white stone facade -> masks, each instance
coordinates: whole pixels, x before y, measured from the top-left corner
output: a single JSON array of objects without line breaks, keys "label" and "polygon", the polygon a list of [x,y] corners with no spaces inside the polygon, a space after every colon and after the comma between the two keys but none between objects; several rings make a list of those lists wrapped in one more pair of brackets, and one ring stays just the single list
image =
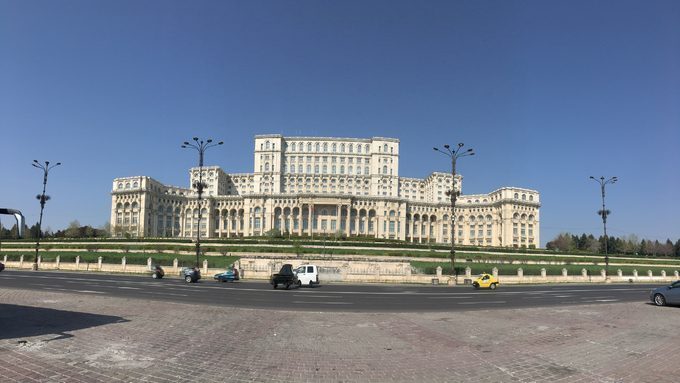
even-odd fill
[{"label": "white stone facade", "polygon": [[[290,236],[314,236],[335,234],[341,232],[345,235],[395,239],[421,243],[450,243],[451,217],[450,199],[445,194],[451,187],[451,174],[435,172],[424,179],[399,177],[399,139],[377,137],[369,139],[313,137],[286,137],[279,135],[259,135],[255,137],[254,158],[254,173],[228,175],[219,166],[204,166],[202,178],[206,184],[201,203],[202,212],[201,237],[237,237],[262,235],[273,229]],[[197,193],[191,189],[164,185],[149,176],[116,178],[113,182],[111,224],[115,236],[130,235],[136,237],[195,237],[198,233],[198,208]],[[455,234],[456,243],[462,245],[524,247],[537,247],[539,243],[539,193],[534,190],[511,187],[503,187],[488,194],[462,195],[462,176],[456,175],[455,189],[459,194],[456,205]],[[189,171],[190,185],[198,180],[200,168],[193,168]]]}]

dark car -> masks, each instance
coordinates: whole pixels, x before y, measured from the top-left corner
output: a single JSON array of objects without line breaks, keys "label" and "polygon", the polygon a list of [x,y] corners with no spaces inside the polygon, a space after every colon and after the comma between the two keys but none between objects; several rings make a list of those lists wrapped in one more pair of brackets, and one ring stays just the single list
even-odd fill
[{"label": "dark car", "polygon": [[0,271],[3,271],[5,269],[5,265],[1,262],[0,263]]},{"label": "dark car", "polygon": [[153,265],[151,271],[151,275],[153,279],[161,279],[164,277],[165,273],[163,269],[160,265]]},{"label": "dark car", "polygon": [[182,277],[186,283],[195,283],[199,280],[201,279],[200,269],[197,267],[188,268],[190,267],[185,267],[181,269],[180,273],[180,277]]},{"label": "dark car", "polygon": [[238,281],[240,278],[239,274],[238,269],[234,268],[230,269],[229,269],[224,272],[217,274],[215,274],[213,278],[218,281],[221,282],[231,282]]},{"label": "dark car", "polygon": [[278,273],[272,274],[270,278],[270,282],[275,290],[279,285],[284,285],[287,290],[291,285],[298,285],[298,280],[297,276],[293,271],[292,264],[284,264]]},{"label": "dark car", "polygon": [[661,287],[654,289],[650,292],[650,300],[658,306],[673,305],[680,305],[680,280],[674,282],[670,285]]}]

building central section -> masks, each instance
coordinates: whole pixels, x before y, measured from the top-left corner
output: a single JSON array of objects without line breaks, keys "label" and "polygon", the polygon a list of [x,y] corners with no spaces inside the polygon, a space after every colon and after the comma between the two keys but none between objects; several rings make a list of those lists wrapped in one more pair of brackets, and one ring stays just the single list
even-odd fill
[{"label": "building central section", "polygon": [[[456,229],[456,242],[462,245],[532,247],[539,243],[538,227],[539,193],[533,190],[505,187],[488,194],[467,196],[462,194],[462,177],[457,175],[454,183],[450,174],[436,172],[423,179],[399,177],[399,139],[378,137],[370,138],[285,137],[281,135],[257,135],[254,141],[254,173],[227,173],[215,165],[189,169],[190,186],[199,180],[199,174],[206,185],[200,207],[194,190],[163,185],[149,177],[128,177],[115,179],[113,184],[111,224],[115,235],[162,237],[195,237],[200,229],[203,237],[237,237],[262,235],[272,230],[290,236],[307,236],[336,234],[398,239],[414,242],[450,242],[451,231]],[[453,184],[459,196],[455,214],[451,212],[450,201],[446,194]],[[202,221],[198,222],[198,209],[202,209]]]}]

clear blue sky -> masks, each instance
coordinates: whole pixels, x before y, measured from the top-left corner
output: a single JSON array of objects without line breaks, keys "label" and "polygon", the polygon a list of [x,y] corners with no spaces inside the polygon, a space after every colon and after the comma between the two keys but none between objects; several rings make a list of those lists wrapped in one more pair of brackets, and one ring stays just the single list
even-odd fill
[{"label": "clear blue sky", "polygon": [[[433,171],[449,171],[447,159],[432,150],[432,146],[464,142],[478,153],[460,160],[458,170],[464,177],[464,194],[486,193],[506,185],[531,188],[541,192],[541,245],[561,232],[601,234],[599,186],[589,176],[619,176],[620,182],[607,189],[610,235],[634,234],[658,240],[680,239],[680,1],[280,1],[0,1],[0,129],[1,151],[0,206],[22,209],[30,226],[38,221],[42,174],[30,165],[33,159],[64,163],[49,175],[44,227],[64,229],[71,220],[99,227],[109,220],[111,183],[114,177],[148,175],[166,184],[188,186],[188,168],[197,164],[197,153],[180,149],[180,143],[194,136],[226,140],[226,145],[209,150],[205,163],[222,166],[227,172],[252,172],[253,135],[268,133],[291,135],[360,137],[387,136],[401,139],[400,176],[424,177]],[[11,217],[2,215],[2,224],[11,225]]]}]

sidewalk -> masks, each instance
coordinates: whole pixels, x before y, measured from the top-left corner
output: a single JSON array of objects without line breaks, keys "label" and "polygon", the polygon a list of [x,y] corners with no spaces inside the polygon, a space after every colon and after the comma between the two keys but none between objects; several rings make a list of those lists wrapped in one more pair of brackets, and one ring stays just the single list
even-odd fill
[{"label": "sidewalk", "polygon": [[0,293],[0,373],[3,381],[30,382],[168,382],[186,381],[207,382],[482,382],[678,382],[680,333],[677,329],[680,308],[657,307],[644,303],[571,306],[521,310],[496,310],[455,313],[396,314],[297,312],[225,308],[105,297],[97,294],[39,293],[34,291],[3,289]]}]

